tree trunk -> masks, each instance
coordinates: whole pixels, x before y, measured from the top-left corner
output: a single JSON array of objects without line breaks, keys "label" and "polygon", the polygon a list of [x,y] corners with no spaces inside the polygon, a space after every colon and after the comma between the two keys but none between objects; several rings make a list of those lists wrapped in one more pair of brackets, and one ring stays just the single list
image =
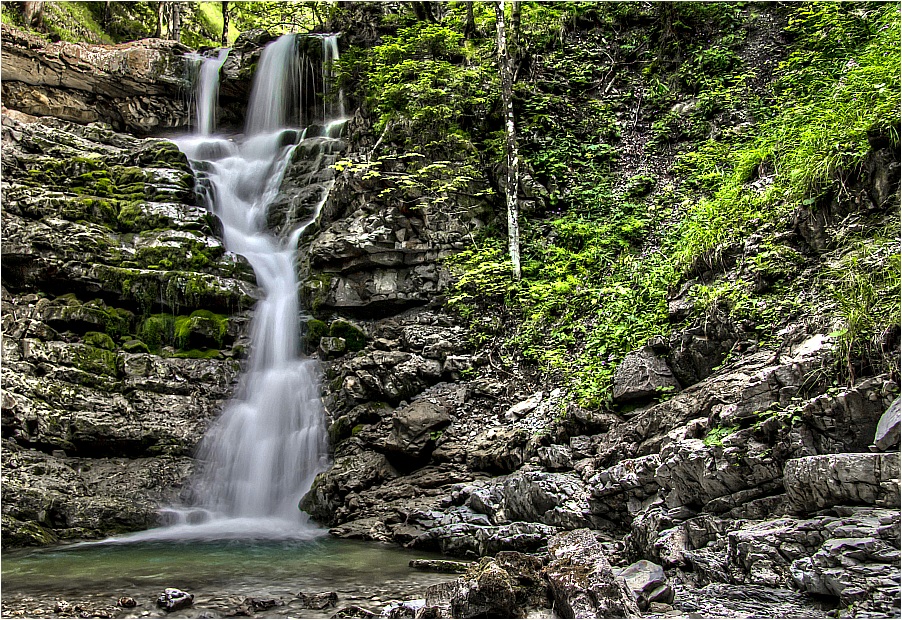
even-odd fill
[{"label": "tree trunk", "polygon": [[518,0],[511,0],[512,7],[511,22],[511,38],[515,52],[518,50],[520,42],[522,3]]},{"label": "tree trunk", "polygon": [[44,2],[38,1],[37,2],[31,1],[23,2],[23,13],[27,24],[34,27],[38,27],[41,25],[43,17],[43,6]]},{"label": "tree trunk", "polygon": [[154,36],[154,38],[161,38],[163,33],[164,15],[164,3],[162,0],[158,0],[155,5],[156,11],[156,26]]},{"label": "tree trunk", "polygon": [[171,40],[180,41],[180,31],[181,9],[180,2],[177,0],[169,3],[170,9],[170,20],[169,39]]},{"label": "tree trunk", "polygon": [[103,23],[104,28],[108,28],[112,20],[112,13],[111,0],[106,0],[104,4]]},{"label": "tree trunk", "polygon": [[521,276],[520,257],[518,187],[519,189],[519,163],[512,97],[513,83],[513,75],[510,56],[508,52],[504,22],[504,0],[495,0],[498,62],[501,76],[502,96],[506,133],[506,152],[507,174],[506,197],[510,254],[514,279],[519,280]]},{"label": "tree trunk", "polygon": [[221,41],[221,45],[225,47],[228,45],[229,20],[228,5],[228,1],[222,1],[221,6],[223,25]]},{"label": "tree trunk", "polygon": [[466,2],[466,20],[464,28],[464,35],[465,39],[469,39],[475,34],[476,28],[473,7],[473,2]]}]

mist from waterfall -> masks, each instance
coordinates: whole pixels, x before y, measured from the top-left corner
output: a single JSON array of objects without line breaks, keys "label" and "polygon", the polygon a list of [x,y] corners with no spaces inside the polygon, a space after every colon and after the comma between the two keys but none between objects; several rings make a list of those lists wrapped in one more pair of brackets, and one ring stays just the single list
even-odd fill
[{"label": "mist from waterfall", "polygon": [[[303,538],[322,534],[298,508],[299,501],[310,488],[315,476],[327,466],[328,448],[317,361],[302,356],[296,263],[298,240],[306,224],[297,227],[284,238],[267,231],[267,209],[278,195],[283,176],[297,145],[307,130],[289,127],[292,121],[304,118],[303,104],[309,95],[294,90],[306,86],[300,78],[309,59],[298,53],[298,36],[285,35],[265,47],[254,80],[244,136],[237,140],[205,134],[215,111],[198,123],[197,134],[175,140],[194,169],[202,202],[221,222],[225,249],[245,257],[253,268],[261,294],[252,319],[250,352],[244,373],[233,396],[201,442],[198,453],[198,471],[192,486],[193,504],[162,510],[170,525],[121,538],[125,541],[176,539]],[[212,100],[225,53],[206,59],[198,74],[197,102]],[[329,62],[323,62],[321,84],[332,80],[327,73],[338,56],[337,45],[328,44]],[[314,209],[314,218],[328,195],[327,187]]]}]

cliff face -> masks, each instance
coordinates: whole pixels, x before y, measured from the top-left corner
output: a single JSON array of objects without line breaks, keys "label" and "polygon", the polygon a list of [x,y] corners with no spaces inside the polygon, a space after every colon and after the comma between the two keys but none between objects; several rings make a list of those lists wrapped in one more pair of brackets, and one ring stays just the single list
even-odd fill
[{"label": "cliff face", "polygon": [[[192,469],[193,449],[233,388],[246,342],[246,325],[256,293],[253,274],[241,258],[226,255],[216,235],[215,220],[196,204],[192,171],[176,146],[165,140],[136,138],[92,122],[98,118],[140,133],[185,123],[175,91],[181,84],[181,48],[165,42],[99,48],[59,44],[47,46],[4,28],[3,183],[3,395],[4,545],[17,546],[141,529],[155,523],[157,507],[177,500]],[[30,101],[52,102],[37,110]],[[32,100],[17,97],[27,91]]]}]

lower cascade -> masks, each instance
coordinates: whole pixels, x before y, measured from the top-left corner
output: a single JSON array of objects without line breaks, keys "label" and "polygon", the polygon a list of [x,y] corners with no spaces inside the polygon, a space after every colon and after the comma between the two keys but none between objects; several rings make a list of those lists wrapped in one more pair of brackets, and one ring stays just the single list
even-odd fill
[{"label": "lower cascade", "polygon": [[[296,106],[282,94],[297,86],[293,66],[297,63],[296,36],[287,34],[264,49],[251,98],[252,102],[267,101],[267,106],[251,104],[246,122],[247,135],[237,140],[209,135],[215,113],[215,92],[224,53],[203,60],[197,84],[199,116],[205,119],[195,134],[175,140],[187,157],[198,180],[202,202],[221,222],[223,241],[227,250],[245,257],[255,272],[263,298],[257,303],[251,331],[252,346],[245,374],[225,410],[201,442],[198,457],[200,469],[192,487],[193,505],[161,510],[169,525],[126,537],[129,541],[188,538],[306,538],[321,533],[298,508],[298,503],[327,463],[328,450],[317,363],[301,355],[296,250],[301,232],[314,220],[329,191],[322,192],[311,219],[281,238],[267,232],[267,210],[275,198],[294,149],[307,133],[287,127]],[[338,121],[326,125],[326,133],[334,131]]]}]

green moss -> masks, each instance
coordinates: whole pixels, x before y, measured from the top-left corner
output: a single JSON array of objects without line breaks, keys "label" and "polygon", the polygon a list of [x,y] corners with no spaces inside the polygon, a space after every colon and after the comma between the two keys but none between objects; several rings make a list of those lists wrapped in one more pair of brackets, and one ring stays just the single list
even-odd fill
[{"label": "green moss", "polygon": [[174,339],[176,346],[183,349],[205,343],[211,339],[215,341],[218,347],[222,346],[223,340],[228,330],[228,318],[207,310],[196,310],[189,316],[178,316],[174,322]]},{"label": "green moss", "polygon": [[360,329],[347,321],[339,319],[340,320],[333,321],[329,329],[329,335],[333,337],[339,337],[345,340],[348,350],[353,351],[360,351],[366,346],[367,338],[366,334]]},{"label": "green moss", "polygon": [[76,367],[88,373],[95,375],[103,375],[114,377],[118,376],[119,372],[118,367],[118,358],[115,352],[88,345],[84,345],[73,349],[72,364]]},{"label": "green moss", "polygon": [[328,334],[328,327],[325,322],[317,319],[310,319],[305,323],[304,338],[305,345],[308,351],[315,349],[322,337]]},{"label": "green moss", "polygon": [[129,353],[150,353],[149,347],[145,343],[140,340],[135,339],[131,339],[123,343],[122,348],[125,351]]},{"label": "green moss", "polygon": [[97,332],[88,332],[84,334],[83,339],[84,343],[97,348],[105,349],[110,351],[115,350],[115,344],[111,337],[105,333]]},{"label": "green moss", "polygon": [[147,317],[142,323],[138,331],[139,338],[153,350],[158,350],[165,344],[173,342],[175,330],[175,317],[170,314],[156,314]]},{"label": "green moss", "polygon": [[215,359],[221,357],[222,355],[221,351],[217,349],[207,349],[203,350],[199,349],[191,349],[186,351],[180,351],[170,356],[174,358],[195,359]]}]

